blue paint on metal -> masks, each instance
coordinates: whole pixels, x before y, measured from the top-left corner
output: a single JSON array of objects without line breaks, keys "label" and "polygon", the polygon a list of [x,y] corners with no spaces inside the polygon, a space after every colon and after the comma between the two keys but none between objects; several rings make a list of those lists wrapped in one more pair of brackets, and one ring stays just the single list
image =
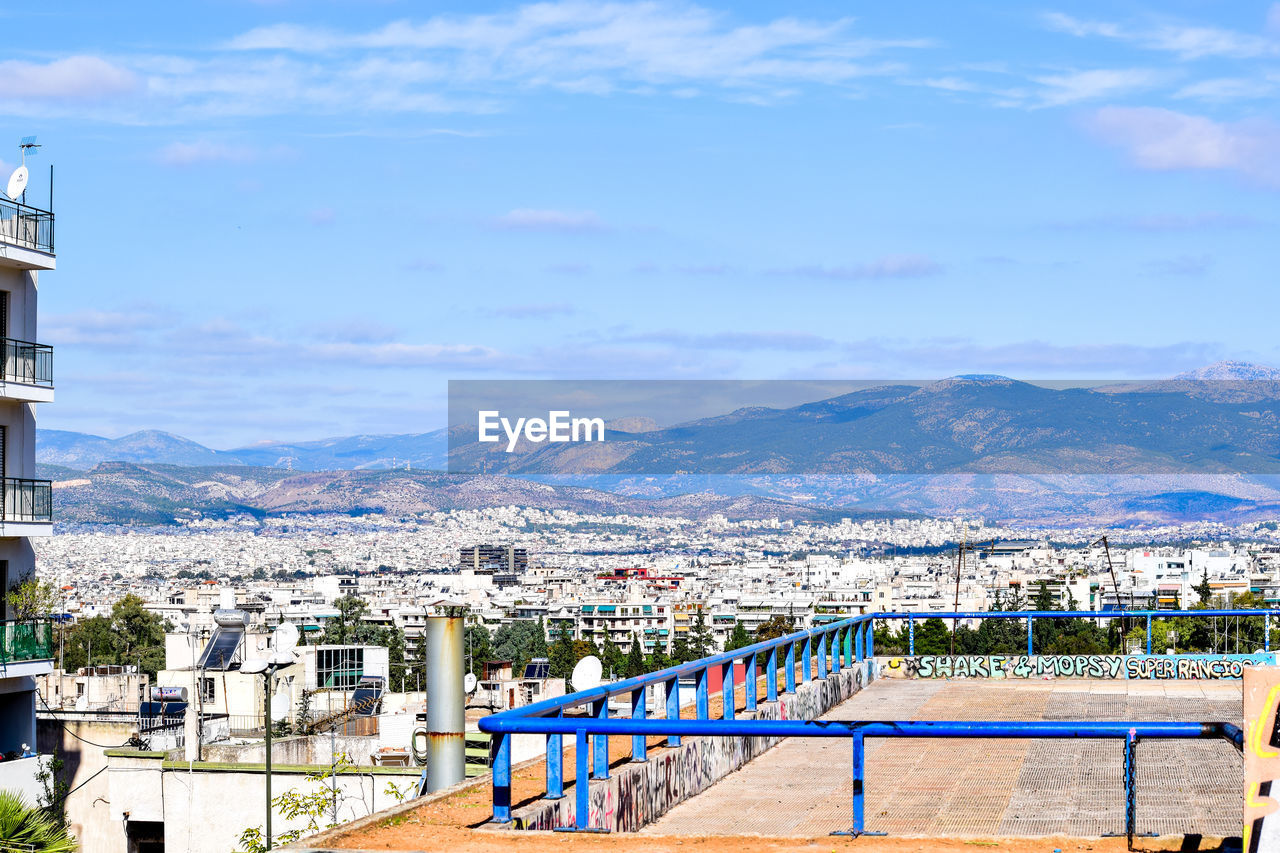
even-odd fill
[{"label": "blue paint on metal", "polygon": [[819,635],[817,650],[817,678],[824,681],[827,677],[828,672],[827,649],[827,636],[825,632]]},{"label": "blue paint on metal", "polygon": [[1146,652],[1149,656],[1152,652],[1152,616],[1147,614],[1146,621]]},{"label": "blue paint on metal", "polygon": [[[577,780],[588,780],[593,763],[596,778],[608,779],[608,735],[666,736],[668,746],[678,746],[685,736],[820,737],[976,737],[1125,738],[1132,732],[1134,738],[1223,737],[1242,749],[1244,735],[1238,727],[1225,723],[1036,722],[903,721],[899,722],[867,722],[734,719],[730,709],[723,720],[709,720],[707,668],[746,657],[749,675],[756,675],[757,654],[767,653],[767,701],[777,701],[777,671],[780,649],[786,652],[785,685],[788,693],[796,692],[796,646],[802,649],[801,671],[805,682],[813,678],[813,637],[819,636],[819,667],[824,676],[828,650],[832,656],[832,670],[838,672],[841,637],[847,664],[874,659],[874,620],[907,619],[910,651],[914,655],[914,623],[918,613],[877,613],[858,616],[816,629],[804,630],[737,650],[493,715],[479,720],[480,730],[498,735],[493,774],[493,818],[501,823],[511,821],[511,735],[518,733],[547,735],[547,792],[550,797],[563,796],[563,735],[572,735],[576,738]],[[955,619],[1027,618],[1029,635],[1033,618],[1086,618],[1098,620],[1131,617],[1146,618],[1150,650],[1152,619],[1176,616],[1223,616],[1264,617],[1269,653],[1270,611],[1210,609],[1190,611],[1064,611],[970,612],[946,614]],[[697,720],[680,720],[679,678],[693,675],[697,681]],[[644,689],[661,682],[667,689],[665,719],[648,719],[644,710]],[[608,697],[629,693],[632,700],[631,719],[608,717]],[[587,829],[588,785],[578,784],[575,791],[577,829]],[[593,716],[565,718],[564,711],[586,705]],[[647,756],[645,748],[633,740],[633,754],[638,761]],[[731,698],[733,675],[725,681]]]},{"label": "blue paint on metal", "polygon": [[758,682],[758,666],[757,655],[753,653],[746,659],[745,710],[750,711],[756,710],[758,704],[757,700]]},{"label": "blue paint on metal", "polygon": [[766,667],[766,678],[767,682],[766,691],[766,701],[771,702],[777,701],[777,677],[778,649],[776,646],[769,649]]},{"label": "blue paint on metal", "polygon": [[497,739],[497,747],[494,755],[493,770],[493,820],[500,823],[509,823],[511,819],[511,734],[502,734]]},{"label": "blue paint on metal", "polygon": [[1026,621],[1027,629],[1026,635],[1027,637],[1027,652],[1028,656],[1032,656],[1034,654],[1033,649],[1033,617],[1028,616]]},{"label": "blue paint on metal", "polygon": [[[646,718],[646,688],[640,688],[632,691],[632,718],[642,720]],[[632,735],[632,761],[643,762],[647,760],[647,738],[642,735]]]},{"label": "blue paint on metal", "polygon": [[[670,720],[678,720],[680,716],[680,693],[678,677],[673,677],[666,681],[666,704],[665,719]],[[667,747],[675,747],[680,745],[680,737],[676,735],[668,735],[667,740]]]},{"label": "blue paint on metal", "polygon": [[[593,778],[600,779],[609,779],[609,744],[607,735],[597,735],[593,740]],[[601,699],[593,703],[592,708],[593,716],[601,720],[608,721],[608,699]]]},{"label": "blue paint on metal", "polygon": [[586,733],[585,729],[578,729],[575,734],[576,773],[575,780],[575,824],[578,829],[584,829],[588,828],[589,808],[588,757],[589,752]]},{"label": "blue paint on metal", "polygon": [[785,682],[785,691],[789,694],[794,694],[796,690],[795,650],[796,646],[795,642],[787,643]]},{"label": "blue paint on metal", "polygon": [[722,719],[729,720],[734,719],[735,706],[735,696],[734,665],[732,661],[721,665],[722,688],[721,692],[722,698]]}]

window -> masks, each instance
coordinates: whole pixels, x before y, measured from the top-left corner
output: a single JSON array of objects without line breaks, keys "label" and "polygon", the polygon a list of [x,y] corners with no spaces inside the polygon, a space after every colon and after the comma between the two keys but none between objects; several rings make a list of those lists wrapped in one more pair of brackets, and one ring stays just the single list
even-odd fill
[{"label": "window", "polygon": [[211,703],[215,701],[216,697],[216,680],[212,677],[205,677],[200,679],[200,701]]},{"label": "window", "polygon": [[363,648],[317,648],[316,659],[316,679],[318,688],[352,689],[356,686],[363,674]]}]

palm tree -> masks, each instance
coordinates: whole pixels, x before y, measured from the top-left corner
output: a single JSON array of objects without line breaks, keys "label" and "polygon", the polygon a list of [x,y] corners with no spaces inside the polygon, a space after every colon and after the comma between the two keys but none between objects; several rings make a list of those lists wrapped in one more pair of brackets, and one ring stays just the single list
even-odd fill
[{"label": "palm tree", "polygon": [[75,853],[77,846],[75,840],[68,835],[67,831],[38,807],[29,806],[19,793],[0,789],[0,850],[30,850],[34,853]]}]

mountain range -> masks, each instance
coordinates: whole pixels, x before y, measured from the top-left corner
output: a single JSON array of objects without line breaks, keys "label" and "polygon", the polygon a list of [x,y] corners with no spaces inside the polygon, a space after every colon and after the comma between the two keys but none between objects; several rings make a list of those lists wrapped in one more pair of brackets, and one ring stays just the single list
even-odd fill
[{"label": "mountain range", "polygon": [[[580,445],[545,445],[529,453],[495,454],[459,429],[443,430],[407,435],[364,435],[217,450],[169,433],[147,430],[114,439],[60,430],[40,430],[37,441],[40,476],[56,480],[55,507],[61,522],[170,523],[189,514],[376,511],[409,514],[437,509],[524,505],[598,512],[806,519],[868,514],[981,515],[993,519],[1053,524],[1171,522],[1198,519],[1233,521],[1280,518],[1280,370],[1236,362],[1215,364],[1165,381],[1120,383],[1092,388],[1053,388],[992,376],[959,377],[925,385],[886,385],[790,408],[750,408],[674,426],[636,425],[630,433],[611,426],[608,455],[593,461]],[[444,474],[451,453],[456,468],[487,471],[485,476]]]}]

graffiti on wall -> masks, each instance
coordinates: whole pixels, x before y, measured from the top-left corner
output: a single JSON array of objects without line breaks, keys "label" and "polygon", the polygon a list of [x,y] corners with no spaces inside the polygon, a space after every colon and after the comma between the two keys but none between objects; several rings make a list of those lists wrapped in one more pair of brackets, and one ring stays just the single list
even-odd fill
[{"label": "graffiti on wall", "polygon": [[1245,733],[1244,755],[1245,761],[1245,788],[1243,826],[1243,848],[1250,853],[1280,850],[1280,778],[1280,670],[1269,668],[1249,668],[1245,673],[1243,686]]},{"label": "graffiti on wall", "polygon": [[[609,779],[590,783],[588,826],[620,832],[635,832],[675,806],[702,791],[776,744],[778,737],[697,737],[684,739],[678,748],[651,752],[647,762],[626,764],[612,770]],[[815,719],[860,690],[864,682],[864,664],[799,686],[795,694],[780,696],[776,703],[760,702],[755,719]],[[567,789],[565,797],[556,801],[540,800],[513,813],[514,828],[529,830],[551,830],[574,826],[576,804],[573,792]]]},{"label": "graffiti on wall", "polygon": [[885,660],[882,671],[884,675],[913,678],[980,678],[1003,679],[1076,678],[1153,680],[1176,679],[1200,680],[1241,679],[1247,666],[1275,664],[1275,655],[1269,652],[1249,655],[1038,655],[932,656],[891,657]]}]

